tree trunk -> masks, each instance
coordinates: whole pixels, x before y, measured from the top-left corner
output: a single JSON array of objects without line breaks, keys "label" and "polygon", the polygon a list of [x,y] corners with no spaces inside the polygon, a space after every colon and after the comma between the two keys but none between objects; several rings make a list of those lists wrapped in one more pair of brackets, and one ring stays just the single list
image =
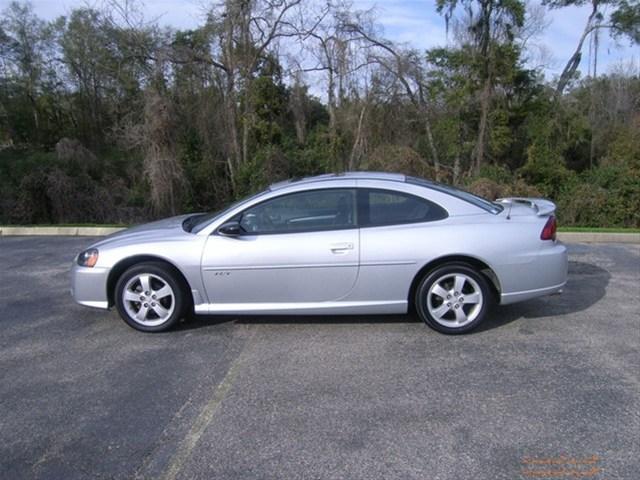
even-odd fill
[{"label": "tree trunk", "polygon": [[485,84],[481,93],[480,103],[481,111],[478,134],[475,151],[475,156],[472,168],[472,173],[476,176],[480,174],[480,170],[484,160],[486,145],[486,134],[488,123],[488,118],[490,106],[491,94],[491,78],[489,77],[485,80]]},{"label": "tree trunk", "polygon": [[362,154],[357,150],[361,150],[361,146],[363,141],[362,136],[362,129],[365,115],[367,107],[367,101],[365,98],[365,102],[362,108],[360,113],[354,141],[348,165],[348,170],[353,171],[356,167],[356,157]]},{"label": "tree trunk", "polygon": [[[428,103],[425,97],[423,86],[420,84],[417,93],[417,99],[415,99],[414,104],[417,102],[418,107],[424,122],[425,132],[430,153],[434,168],[435,180],[439,180],[441,171],[439,157],[432,134],[431,123],[429,117],[429,110]],[[405,89],[408,89],[408,84],[405,83]]]},{"label": "tree trunk", "polygon": [[483,1],[481,10],[482,20],[482,25],[480,41],[480,53],[483,63],[482,74],[484,82],[480,96],[480,117],[477,140],[475,147],[475,155],[471,166],[471,170],[474,175],[479,175],[481,167],[484,161],[486,146],[486,136],[488,124],[488,118],[490,107],[492,84],[492,70],[493,54],[491,46],[491,18],[494,6],[492,1]]},{"label": "tree trunk", "polygon": [[[227,163],[232,189],[235,194],[236,188],[236,174],[241,161],[241,154],[238,136],[237,114],[236,110],[237,106],[235,98],[234,83],[232,78],[228,78],[226,97],[224,100],[225,114],[228,135],[227,158]],[[231,72],[229,76],[233,75]]]},{"label": "tree trunk", "polygon": [[304,91],[300,81],[299,77],[296,77],[296,81],[293,87],[290,102],[290,106],[293,117],[296,134],[296,138],[298,145],[304,145],[306,141],[306,122],[307,122],[305,109],[304,96]]},{"label": "tree trunk", "polygon": [[435,180],[439,180],[440,176],[440,166],[439,157],[435,145],[432,133],[431,124],[426,111],[425,111],[423,115],[425,123],[425,131],[427,138],[428,144],[434,167],[435,176]]},{"label": "tree trunk", "polygon": [[330,67],[329,71],[328,94],[329,125],[330,155],[331,167],[335,169],[338,167],[337,163],[337,124],[336,111],[335,88],[335,83],[333,71]]},{"label": "tree trunk", "polygon": [[225,85],[223,105],[225,111],[224,116],[227,135],[226,160],[230,183],[233,194],[237,193],[237,174],[241,161],[242,155],[239,138],[238,111],[238,106],[236,88],[236,78],[238,71],[237,65],[236,50],[234,43],[234,31],[237,14],[233,1],[226,1],[226,14],[224,24],[224,38],[222,42],[223,54],[223,63],[226,67],[225,72]]},{"label": "tree trunk", "polygon": [[567,84],[574,75],[580,64],[582,56],[582,50],[584,42],[588,35],[596,28],[593,24],[593,21],[597,14],[598,3],[594,1],[592,12],[589,17],[586,24],[575,51],[565,66],[561,74],[556,87],[555,94],[556,96],[560,96],[563,92]]},{"label": "tree trunk", "polygon": [[453,183],[454,185],[458,185],[460,181],[461,168],[461,164],[460,153],[458,150],[454,159],[453,178]]},{"label": "tree trunk", "polygon": [[249,151],[249,139],[250,127],[252,116],[248,104],[248,100],[246,100],[245,103],[246,104],[241,121],[242,129],[242,145],[241,164],[246,165],[248,161]]}]

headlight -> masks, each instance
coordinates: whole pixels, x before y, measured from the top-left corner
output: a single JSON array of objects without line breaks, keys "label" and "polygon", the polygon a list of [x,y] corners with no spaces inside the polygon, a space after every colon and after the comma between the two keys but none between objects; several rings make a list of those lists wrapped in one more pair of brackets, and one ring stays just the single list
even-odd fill
[{"label": "headlight", "polygon": [[77,261],[78,265],[86,267],[93,267],[96,265],[98,258],[98,249],[92,248],[81,252],[78,256]]}]

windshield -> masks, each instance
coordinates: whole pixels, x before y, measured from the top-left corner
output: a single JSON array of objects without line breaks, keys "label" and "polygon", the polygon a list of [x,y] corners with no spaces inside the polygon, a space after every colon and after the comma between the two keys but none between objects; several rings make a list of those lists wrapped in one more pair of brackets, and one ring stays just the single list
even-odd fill
[{"label": "windshield", "polygon": [[505,208],[498,203],[490,201],[486,199],[466,191],[451,186],[428,180],[416,177],[412,177],[406,176],[406,182],[408,183],[421,186],[442,192],[468,202],[484,210],[494,214],[500,213]]},{"label": "windshield", "polygon": [[238,206],[262,195],[267,191],[262,191],[249,197],[244,198],[233,203],[226,208],[215,212],[199,214],[194,215],[186,219],[183,223],[183,227],[185,231],[193,233],[198,233],[208,225]]}]

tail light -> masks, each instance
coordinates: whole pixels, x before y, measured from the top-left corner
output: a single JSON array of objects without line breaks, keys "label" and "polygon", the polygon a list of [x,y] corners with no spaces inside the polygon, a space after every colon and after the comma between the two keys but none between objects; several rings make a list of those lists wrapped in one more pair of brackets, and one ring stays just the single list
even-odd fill
[{"label": "tail light", "polygon": [[540,236],[541,240],[551,240],[556,241],[556,236],[557,224],[555,216],[550,216],[545,225],[542,231]]}]

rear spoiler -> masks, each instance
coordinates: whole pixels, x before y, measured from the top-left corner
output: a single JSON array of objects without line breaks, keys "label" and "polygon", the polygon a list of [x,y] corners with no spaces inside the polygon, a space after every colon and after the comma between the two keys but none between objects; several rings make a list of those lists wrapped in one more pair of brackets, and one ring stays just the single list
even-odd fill
[{"label": "rear spoiler", "polygon": [[553,214],[556,209],[556,204],[546,199],[538,198],[509,197],[498,199],[495,201],[506,205],[517,203],[527,205],[533,209],[538,216],[548,216]]}]

